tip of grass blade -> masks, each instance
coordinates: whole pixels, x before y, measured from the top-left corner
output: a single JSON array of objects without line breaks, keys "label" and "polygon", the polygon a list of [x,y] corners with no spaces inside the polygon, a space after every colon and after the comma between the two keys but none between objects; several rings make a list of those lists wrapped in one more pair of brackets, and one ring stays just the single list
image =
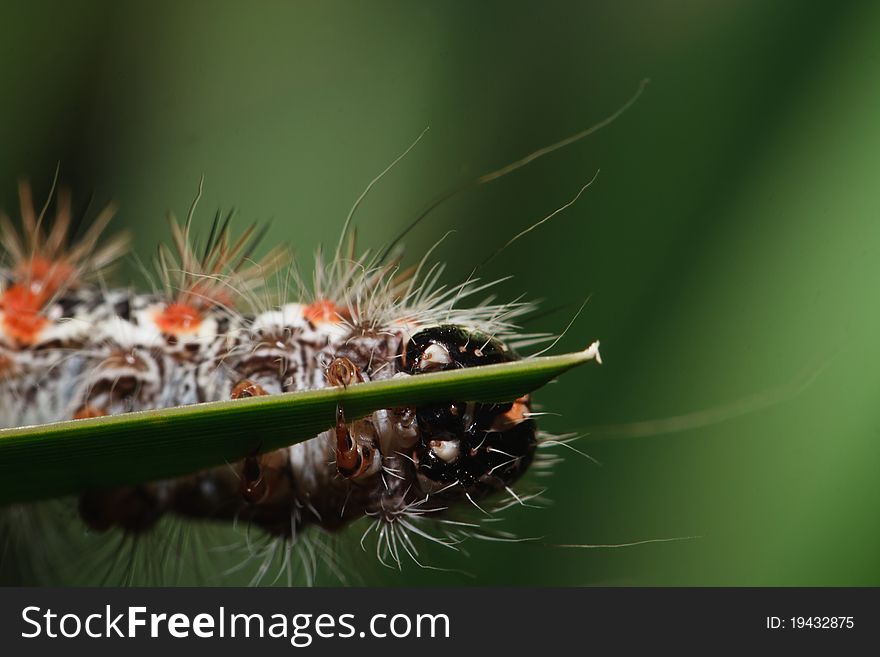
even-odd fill
[{"label": "tip of grass blade", "polygon": [[600,342],[597,340],[592,342],[588,347],[581,352],[584,357],[584,362],[591,360],[595,360],[597,364],[603,365],[601,355],[599,351]]}]

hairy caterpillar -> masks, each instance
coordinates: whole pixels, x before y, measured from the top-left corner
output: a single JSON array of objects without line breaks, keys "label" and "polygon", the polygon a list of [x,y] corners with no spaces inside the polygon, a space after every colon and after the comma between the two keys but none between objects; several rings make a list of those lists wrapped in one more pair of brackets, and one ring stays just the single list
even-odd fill
[{"label": "hairy caterpillar", "polygon": [[[123,237],[100,240],[113,208],[102,211],[81,238],[72,239],[69,194],[59,191],[54,223],[46,229],[49,200],[38,214],[26,183],[20,184],[21,232],[4,216],[2,243],[7,256],[0,291],[0,418],[6,427],[298,390],[507,361],[518,358],[517,351],[548,337],[521,334],[515,322],[535,307],[528,302],[464,304],[491,286],[473,277],[451,288],[440,284],[442,267],[429,265],[426,257],[407,271],[391,247],[379,255],[358,254],[346,220],[338,246],[326,261],[320,254],[311,284],[287,266],[290,255],[278,247],[256,262],[251,255],[261,235],[256,224],[234,235],[229,218],[218,215],[201,245],[191,232],[195,202],[184,222],[171,221],[172,247],[161,247],[156,258],[159,283],[151,294],[105,286],[104,271],[126,250]],[[506,404],[476,404],[463,399],[432,406],[383,409],[366,418],[348,418],[340,406],[335,426],[310,441],[263,455],[259,443],[239,462],[175,480],[83,494],[75,505],[91,536],[107,532],[142,545],[154,528],[181,519],[244,522],[248,529],[257,528],[271,539],[259,556],[255,582],[261,581],[280,553],[283,568],[290,569],[290,546],[304,547],[312,556],[327,549],[306,530],[311,524],[332,532],[364,516],[371,519],[360,543],[370,536],[380,561],[399,565],[407,557],[419,564],[418,539],[451,546],[480,527],[449,514],[461,505],[487,515],[491,509],[525,502],[511,487],[529,467],[547,467],[553,460],[536,458],[537,448],[561,442],[537,431],[528,396]],[[11,533],[30,528],[39,534],[44,519],[22,506],[6,513],[7,546],[17,541]],[[634,98],[605,122],[475,181],[489,181],[592,132],[620,114]],[[279,295],[266,280],[280,269]]]},{"label": "hairy caterpillar", "polygon": [[[216,221],[202,253],[196,254],[189,232],[191,215],[183,225],[172,222],[175,251],[159,250],[163,291],[151,294],[88,287],[85,273],[99,273],[123,248],[119,238],[100,248],[96,229],[64,249],[62,233],[70,223],[69,206],[62,195],[53,229],[44,235],[25,183],[20,186],[23,225],[29,234],[21,237],[4,218],[6,251],[12,256],[1,298],[4,423],[11,426],[336,385],[512,360],[509,322],[530,306],[482,304],[462,311],[448,308],[450,298],[468,296],[483,287],[475,283],[446,290],[414,283],[416,274],[396,276],[397,261],[382,264],[338,254],[318,276],[311,301],[287,303],[249,315],[236,310],[246,304],[257,306],[261,280],[287,258],[279,248],[254,264],[247,257],[256,236],[255,225],[233,238],[227,222]],[[290,542],[310,523],[331,531],[365,515],[375,518],[382,557],[399,561],[401,552],[414,550],[407,533],[428,535],[417,526],[420,516],[439,512],[463,498],[476,506],[490,493],[508,488],[531,463],[538,440],[527,397],[510,404],[477,404],[460,401],[424,407],[386,409],[349,422],[340,406],[336,426],[311,441],[259,456],[259,446],[241,462],[181,479],[81,495],[78,512],[91,530],[119,529],[136,535],[151,530],[164,515],[246,521]]]}]

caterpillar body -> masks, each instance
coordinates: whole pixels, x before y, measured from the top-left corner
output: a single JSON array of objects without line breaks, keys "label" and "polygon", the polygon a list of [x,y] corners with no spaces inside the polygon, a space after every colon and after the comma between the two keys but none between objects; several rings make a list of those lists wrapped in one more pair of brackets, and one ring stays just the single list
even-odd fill
[{"label": "caterpillar body", "polygon": [[[535,307],[528,302],[462,304],[491,285],[472,279],[450,288],[439,284],[442,268],[422,263],[402,271],[399,257],[356,253],[354,238],[342,237],[334,254],[326,261],[319,251],[313,283],[307,284],[292,267],[286,249],[277,247],[257,261],[251,256],[261,236],[257,224],[234,236],[229,217],[217,216],[207,239],[200,245],[191,230],[195,202],[185,222],[170,221],[174,246],[160,248],[157,259],[159,284],[151,294],[105,286],[105,271],[127,250],[125,237],[102,238],[114,208],[103,209],[80,239],[73,236],[70,193],[59,191],[54,222],[35,210],[28,183],[20,182],[21,232],[4,215],[2,244],[6,259],[0,281],[0,426],[9,427],[340,385],[511,361],[520,357],[517,350],[547,337],[520,334],[515,321]],[[310,440],[262,455],[257,435],[252,453],[242,455],[241,461],[178,479],[82,494],[76,508],[90,535],[105,532],[137,537],[148,534],[165,518],[244,522],[287,547],[298,545],[310,525],[331,533],[366,515],[380,561],[398,565],[407,556],[419,564],[417,539],[452,545],[478,525],[449,518],[450,509],[466,504],[486,514],[495,493],[503,493],[503,505],[524,500],[511,487],[536,459],[536,449],[549,439],[537,431],[528,395],[504,405],[455,400],[442,404],[382,409],[365,418],[348,418],[340,405],[334,426]],[[27,524],[28,507],[7,509],[4,532]]]}]

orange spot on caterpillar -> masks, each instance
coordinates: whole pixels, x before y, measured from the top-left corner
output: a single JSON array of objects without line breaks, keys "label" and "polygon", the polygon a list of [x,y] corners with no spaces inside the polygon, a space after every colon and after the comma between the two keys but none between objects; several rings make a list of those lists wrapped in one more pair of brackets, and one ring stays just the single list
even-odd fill
[{"label": "orange spot on caterpillar", "polygon": [[313,324],[322,323],[328,323],[337,324],[350,317],[348,312],[341,309],[331,301],[324,299],[320,299],[306,306],[303,312],[305,319]]},{"label": "orange spot on caterpillar", "polygon": [[65,261],[54,261],[35,255],[29,262],[20,264],[15,270],[16,280],[30,281],[32,288],[38,287],[46,300],[53,295],[64,286],[73,286],[76,282],[76,269]]},{"label": "orange spot on caterpillar", "polygon": [[47,296],[43,288],[38,285],[25,286],[20,284],[16,284],[7,289],[0,297],[0,307],[4,312],[2,328],[5,334],[19,343],[25,345],[34,344],[40,332],[50,321],[40,313]]},{"label": "orange spot on caterpillar", "polygon": [[498,416],[493,423],[492,427],[493,431],[504,432],[511,429],[529,418],[530,410],[530,399],[529,395],[524,395],[516,400],[508,411]]},{"label": "orange spot on caterpillar", "polygon": [[189,305],[181,303],[173,303],[168,305],[154,316],[154,320],[159,329],[164,333],[175,335],[182,334],[195,333],[198,329],[202,320],[201,313],[195,308]]}]

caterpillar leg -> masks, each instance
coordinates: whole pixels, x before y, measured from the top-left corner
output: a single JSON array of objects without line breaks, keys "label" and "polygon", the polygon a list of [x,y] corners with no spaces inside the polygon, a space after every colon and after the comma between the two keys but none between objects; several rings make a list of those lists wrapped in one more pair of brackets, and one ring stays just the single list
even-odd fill
[{"label": "caterpillar leg", "polygon": [[109,413],[106,408],[93,405],[86,403],[79,407],[73,415],[73,419],[83,419],[107,416]]},{"label": "caterpillar leg", "polygon": [[144,532],[153,528],[165,511],[167,504],[167,500],[171,493],[170,487],[166,482],[120,488],[108,491],[90,491],[81,496],[79,502],[79,513],[86,525],[94,530],[105,531],[113,527],[118,527],[135,534]]},{"label": "caterpillar leg", "polygon": [[351,384],[364,382],[364,377],[359,367],[353,361],[346,357],[336,357],[330,363],[325,370],[325,375],[329,385],[346,387]]},{"label": "caterpillar leg", "polygon": [[[336,408],[336,423],[334,428],[336,465],[338,473],[343,477],[356,482],[368,479],[376,474],[382,468],[381,455],[378,450],[378,442],[375,429],[371,421],[363,420],[347,423],[341,402]],[[330,385],[346,387],[351,384],[364,382],[364,376],[359,367],[347,357],[337,357],[332,360],[324,372]]]},{"label": "caterpillar leg", "polygon": [[336,465],[338,473],[343,477],[356,482],[368,479],[374,475],[380,470],[382,465],[381,456],[378,451],[376,433],[371,420],[360,420],[347,425],[344,414],[343,407],[339,403],[336,414],[337,418],[335,429],[336,447]]},{"label": "caterpillar leg", "polygon": [[[293,497],[293,486],[287,450],[277,450],[264,454],[259,454],[259,447],[241,462],[239,470],[239,493],[242,499],[248,506],[247,513],[248,519],[267,528],[281,520],[281,533],[288,531],[288,524],[282,520],[289,516],[290,501]],[[250,379],[243,379],[232,388],[231,399],[237,399],[264,396],[269,394],[261,385]]]},{"label": "caterpillar leg", "polygon": [[231,399],[239,399],[260,396],[264,396],[269,394],[261,385],[249,379],[243,379],[233,387],[231,394]]}]

